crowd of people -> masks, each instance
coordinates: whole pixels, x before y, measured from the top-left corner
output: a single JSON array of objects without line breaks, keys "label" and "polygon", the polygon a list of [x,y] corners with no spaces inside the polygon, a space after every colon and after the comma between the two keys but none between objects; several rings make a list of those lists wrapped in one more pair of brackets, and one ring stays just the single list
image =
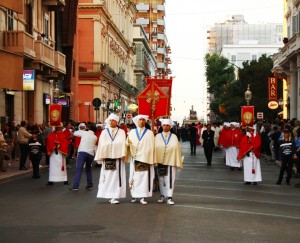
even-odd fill
[{"label": "crowd of people", "polygon": [[[174,123],[169,119],[160,119],[160,134],[152,132],[147,122],[149,117],[145,115],[138,115],[133,118],[133,124],[129,126],[125,125],[116,114],[110,114],[104,124],[82,123],[74,123],[70,122],[65,125],[61,124],[54,127],[33,125],[23,120],[18,128],[14,130],[11,125],[7,124],[11,131],[11,140],[9,140],[5,131],[0,134],[1,152],[0,162],[2,172],[6,172],[3,161],[6,159],[4,155],[12,158],[13,154],[19,157],[19,170],[27,170],[26,163],[28,157],[31,162],[33,170],[32,178],[36,179],[40,178],[39,168],[41,159],[45,154],[46,165],[49,169],[48,186],[53,186],[56,182],[61,182],[65,185],[69,185],[67,169],[70,168],[70,159],[76,158],[76,170],[71,189],[75,192],[79,190],[82,172],[85,167],[86,179],[86,190],[93,190],[92,165],[96,161],[96,166],[101,167],[98,188],[97,198],[107,198],[111,204],[118,204],[120,199],[126,197],[126,186],[129,184],[133,204],[138,200],[143,205],[147,204],[147,198],[151,197],[154,190],[154,180],[160,185],[159,189],[161,196],[158,202],[163,203],[165,198],[168,205],[174,205],[173,194],[177,169],[182,167],[182,158],[178,137],[171,132]],[[126,180],[125,163],[129,163],[130,171],[129,176]],[[13,153],[13,145],[16,140],[19,150]]]}]

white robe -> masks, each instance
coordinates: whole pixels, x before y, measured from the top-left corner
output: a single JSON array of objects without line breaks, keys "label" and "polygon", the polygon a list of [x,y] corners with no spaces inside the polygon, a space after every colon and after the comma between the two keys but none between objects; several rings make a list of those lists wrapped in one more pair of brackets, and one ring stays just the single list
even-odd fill
[{"label": "white robe", "polygon": [[[67,178],[67,174],[66,159],[64,155],[58,151],[58,154],[55,153],[55,151],[53,151],[50,156],[49,167],[49,182],[64,182],[68,180]],[[62,163],[64,166],[64,171],[62,171]]]},{"label": "white robe", "polygon": [[[262,181],[261,168],[260,164],[260,160],[256,158],[256,156],[251,152],[250,151],[250,156],[244,156],[243,159],[244,181],[247,182],[260,182]],[[253,175],[252,170],[253,168],[255,172]]]},{"label": "white robe", "polygon": [[[174,188],[176,175],[177,168],[172,166],[168,166],[168,172],[166,176],[159,176],[159,184],[160,194],[165,197],[173,197]],[[170,170],[172,170],[172,187],[170,187]]]},{"label": "white robe", "polygon": [[[154,136],[152,131],[148,129],[139,142],[139,140],[136,134],[136,129],[132,129],[129,133],[126,142],[127,146],[130,148],[130,152],[127,157],[126,161],[130,161],[130,167],[129,184],[131,188],[130,192],[132,197],[135,198],[152,197],[153,184],[154,176],[154,169],[153,164],[155,163],[155,159]],[[149,188],[149,171],[135,171],[134,166],[134,159],[145,163],[150,164],[150,191]]]},{"label": "white robe", "polygon": [[[124,130],[120,129],[114,128],[115,132],[116,132],[113,141],[107,130],[103,130],[99,138],[98,146],[94,160],[102,162],[102,167],[100,173],[98,188],[97,198],[112,198],[117,199],[126,197],[126,177],[125,162],[121,161],[119,164],[120,158],[125,157],[126,147],[125,145],[126,137]],[[105,163],[104,159],[108,159],[106,158],[117,159],[116,164],[116,170],[105,170]],[[110,133],[112,136],[111,128],[110,128]],[[121,187],[120,184],[120,178],[121,180]],[[118,165],[121,164],[121,167]]]},{"label": "white robe", "polygon": [[236,147],[232,146],[225,149],[225,151],[226,157],[225,155],[226,159],[226,164],[227,166],[240,168],[241,167],[241,163],[237,158],[238,153],[239,149]]}]

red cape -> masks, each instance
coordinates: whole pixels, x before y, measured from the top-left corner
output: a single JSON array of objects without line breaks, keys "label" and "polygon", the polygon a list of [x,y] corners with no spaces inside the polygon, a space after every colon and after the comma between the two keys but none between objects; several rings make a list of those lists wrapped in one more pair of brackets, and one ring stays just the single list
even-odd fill
[{"label": "red cape", "polygon": [[68,141],[64,133],[63,132],[59,132],[57,133],[55,131],[48,135],[46,147],[47,149],[47,153],[49,156],[58,144],[58,151],[65,155],[68,155]]},{"label": "red cape", "polygon": [[255,155],[258,159],[260,158],[261,140],[260,136],[257,133],[255,137],[249,137],[246,135],[243,136],[240,144],[238,156],[237,155],[238,160],[242,159],[246,154],[252,150]]},{"label": "red cape", "polygon": [[241,140],[242,136],[242,132],[238,129],[229,129],[226,133],[226,135],[225,144],[223,145],[225,148],[233,146],[238,148],[240,145]]},{"label": "red cape", "polygon": [[226,136],[228,135],[226,135],[228,131],[228,129],[224,128],[223,128],[220,132],[219,136],[218,145],[221,145],[226,148]]}]

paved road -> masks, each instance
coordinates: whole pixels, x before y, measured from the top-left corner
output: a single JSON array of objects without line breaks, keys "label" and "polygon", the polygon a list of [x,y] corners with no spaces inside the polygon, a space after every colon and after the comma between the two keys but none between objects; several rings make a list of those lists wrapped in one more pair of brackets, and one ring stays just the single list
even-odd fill
[{"label": "paved road", "polygon": [[[207,167],[201,147],[197,147],[197,156],[189,156],[189,143],[181,143],[184,157],[184,168],[177,175],[174,197],[175,206],[157,204],[159,193],[154,193],[148,205],[134,204],[130,202],[130,194],[117,205],[111,205],[105,200],[96,199],[97,188],[91,191],[85,191],[85,174],[78,192],[70,191],[70,186],[64,186],[61,182],[51,186],[46,186],[48,172],[44,171],[40,180],[33,180],[29,174],[14,180],[0,181],[0,213],[1,217],[0,236],[0,242],[169,242],[298,242],[300,238],[300,189],[293,186],[299,179],[292,178],[292,186],[275,186],[279,168],[262,160],[262,170],[263,182],[256,186],[243,185],[243,171],[231,171],[224,164],[224,157],[222,152],[215,153],[213,158],[212,167]],[[99,178],[99,168],[94,167],[93,171],[94,181],[96,185]],[[71,182],[74,175],[74,167],[67,172]]]}]

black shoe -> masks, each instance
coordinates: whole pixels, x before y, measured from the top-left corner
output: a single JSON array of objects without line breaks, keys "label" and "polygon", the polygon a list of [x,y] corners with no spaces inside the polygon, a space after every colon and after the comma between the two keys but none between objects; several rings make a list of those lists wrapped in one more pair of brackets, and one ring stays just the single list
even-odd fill
[{"label": "black shoe", "polygon": [[231,167],[231,171],[234,171],[234,167]]},{"label": "black shoe", "polygon": [[290,186],[291,185],[290,182],[286,182],[286,185]]},{"label": "black shoe", "polygon": [[278,185],[281,185],[281,182],[277,182],[274,184]]},{"label": "black shoe", "polygon": [[69,185],[68,181],[66,181],[65,180],[64,185]]},{"label": "black shoe", "polygon": [[84,188],[87,190],[92,190],[93,189],[93,185],[89,185]]},{"label": "black shoe", "polygon": [[238,171],[241,171],[242,169],[243,168],[238,168]]},{"label": "black shoe", "polygon": [[20,170],[27,170],[29,169],[25,167],[21,167],[23,168],[20,168]]},{"label": "black shoe", "polygon": [[41,177],[39,176],[32,176],[33,179],[37,179]]},{"label": "black shoe", "polygon": [[257,182],[253,182],[252,185],[257,185]]},{"label": "black shoe", "polygon": [[74,191],[78,191],[78,187],[73,187],[72,190]]},{"label": "black shoe", "polygon": [[46,185],[53,185],[54,183],[49,181]]},{"label": "black shoe", "polygon": [[245,182],[244,185],[251,185],[251,182]]}]

